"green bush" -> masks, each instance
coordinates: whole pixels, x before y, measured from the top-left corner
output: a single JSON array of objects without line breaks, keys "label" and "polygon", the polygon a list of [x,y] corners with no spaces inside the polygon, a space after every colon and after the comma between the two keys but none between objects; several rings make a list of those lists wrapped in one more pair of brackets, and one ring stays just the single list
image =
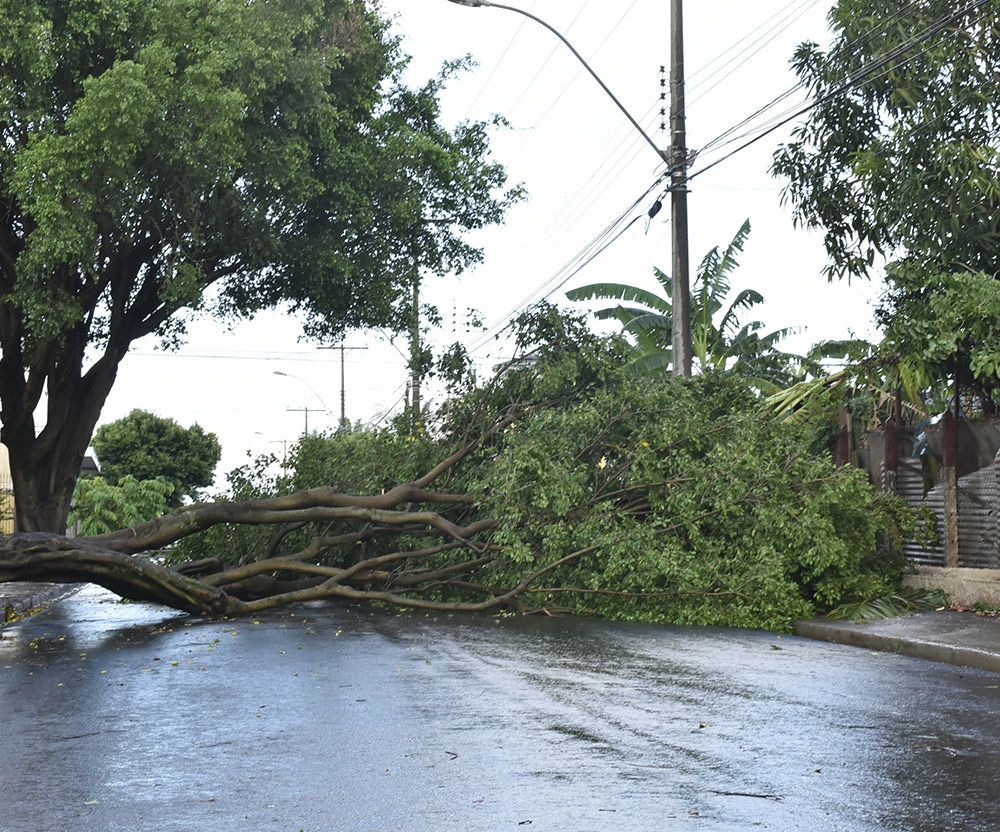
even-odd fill
[{"label": "green bush", "polygon": [[74,499],[69,518],[70,526],[78,524],[80,534],[86,536],[98,535],[129,527],[161,515],[167,511],[169,498],[174,492],[173,483],[163,479],[139,480],[127,474],[114,485],[102,477],[89,477],[78,480],[74,494]]}]

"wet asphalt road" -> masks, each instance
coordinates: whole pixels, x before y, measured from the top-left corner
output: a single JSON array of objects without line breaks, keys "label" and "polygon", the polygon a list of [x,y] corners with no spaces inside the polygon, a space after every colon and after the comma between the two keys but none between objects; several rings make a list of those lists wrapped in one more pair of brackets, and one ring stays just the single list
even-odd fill
[{"label": "wet asphalt road", "polygon": [[433,830],[838,830],[988,830],[1000,828],[1000,675],[767,634],[624,625],[575,620],[499,620],[389,613],[337,606],[286,611],[260,619],[200,623],[142,606],[110,603],[99,591],[88,590],[32,621],[0,632],[0,832],[328,830],[421,832]]}]

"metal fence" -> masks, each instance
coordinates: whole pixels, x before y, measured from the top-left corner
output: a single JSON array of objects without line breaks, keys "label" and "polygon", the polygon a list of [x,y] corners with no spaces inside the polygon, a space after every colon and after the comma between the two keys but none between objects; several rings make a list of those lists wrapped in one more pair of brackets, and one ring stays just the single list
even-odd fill
[{"label": "metal fence", "polygon": [[9,476],[0,475],[0,534],[13,534],[15,530],[13,483]]},{"label": "metal fence", "polygon": [[[990,465],[958,478],[957,506],[958,522],[958,563],[959,567],[1000,569],[1000,462],[996,460]],[[925,492],[925,482],[920,460],[912,457],[898,460],[897,493],[913,505],[928,507],[936,516],[942,537],[946,528],[945,509],[945,483],[938,483]],[[908,558],[915,563],[933,566],[946,566],[944,542],[929,550],[909,540],[905,547]]]}]

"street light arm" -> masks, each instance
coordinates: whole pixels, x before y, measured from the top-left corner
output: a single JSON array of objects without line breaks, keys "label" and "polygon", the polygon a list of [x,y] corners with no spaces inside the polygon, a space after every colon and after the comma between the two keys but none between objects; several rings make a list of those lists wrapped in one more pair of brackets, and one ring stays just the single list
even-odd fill
[{"label": "street light arm", "polygon": [[278,370],[275,370],[273,375],[295,379],[306,386],[323,406],[324,410],[327,414],[332,414],[327,404],[311,384],[304,379],[297,375]]},{"label": "street light arm", "polygon": [[555,35],[576,57],[579,61],[617,106],[650,146],[654,149],[661,161],[670,164],[670,153],[661,149],[615,95],[581,54],[564,35],[544,20],[525,10],[515,7],[492,2],[488,0],[450,0],[450,2],[469,7],[490,7],[512,11],[528,18],[538,23]]}]

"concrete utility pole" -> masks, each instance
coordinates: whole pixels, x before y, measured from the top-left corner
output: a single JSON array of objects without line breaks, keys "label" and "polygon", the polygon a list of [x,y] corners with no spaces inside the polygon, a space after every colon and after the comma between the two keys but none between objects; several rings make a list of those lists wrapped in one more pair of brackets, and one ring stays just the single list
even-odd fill
[{"label": "concrete utility pole", "polygon": [[[304,413],[304,435],[309,436],[309,416],[310,408],[308,406],[301,408],[296,408],[288,407],[287,412],[300,412]],[[315,412],[315,408],[311,409]]]},{"label": "concrete utility pole", "polygon": [[672,219],[671,224],[672,246],[672,368],[675,375],[690,377],[692,370],[692,345],[690,311],[690,274],[688,245],[687,162],[682,0],[671,0],[671,64],[670,81],[671,97],[670,120],[671,135],[670,160],[673,170],[671,186]]},{"label": "concrete utility pole", "polygon": [[346,390],[345,351],[368,350],[367,346],[346,347],[343,341],[338,345],[330,347],[319,347],[324,350],[335,349],[340,350],[340,367],[341,381],[339,430],[350,430],[350,424],[346,417]]},{"label": "concrete utility pole", "polygon": [[421,374],[420,369],[422,352],[420,338],[419,275],[415,274],[413,278],[412,291],[412,319],[410,353],[410,363],[411,377],[410,381],[411,399],[411,412],[410,417],[411,425],[415,428],[420,418],[421,404]]}]

